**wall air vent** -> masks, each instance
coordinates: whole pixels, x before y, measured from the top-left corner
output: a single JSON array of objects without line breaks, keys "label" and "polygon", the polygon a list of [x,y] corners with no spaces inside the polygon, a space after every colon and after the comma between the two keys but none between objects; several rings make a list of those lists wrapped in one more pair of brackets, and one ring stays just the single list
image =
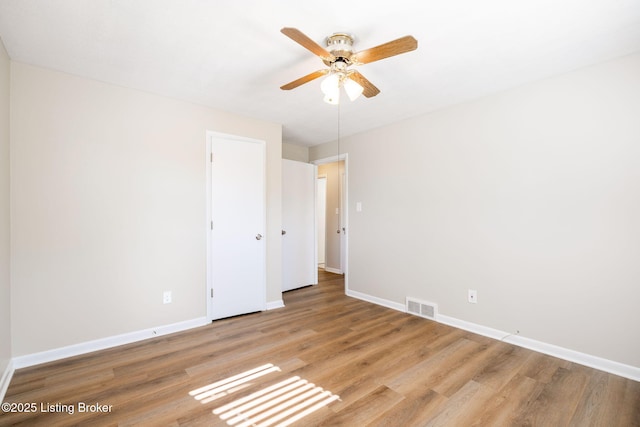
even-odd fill
[{"label": "wall air vent", "polygon": [[406,312],[412,314],[432,320],[436,320],[437,312],[437,304],[429,302],[418,300],[414,298],[406,297]]}]

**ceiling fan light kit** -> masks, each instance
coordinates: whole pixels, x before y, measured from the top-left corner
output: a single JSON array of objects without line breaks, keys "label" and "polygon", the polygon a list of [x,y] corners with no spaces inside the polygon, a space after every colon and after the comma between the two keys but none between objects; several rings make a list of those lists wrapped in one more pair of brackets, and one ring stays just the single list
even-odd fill
[{"label": "ceiling fan light kit", "polygon": [[342,83],[341,78],[337,73],[331,73],[321,82],[321,89],[325,96],[324,99],[325,102],[335,105],[339,103],[340,91],[340,87]]},{"label": "ceiling fan light kit", "polygon": [[344,33],[336,33],[326,38],[327,50],[295,28],[286,27],[281,29],[282,33],[319,57],[329,68],[316,71],[282,86],[281,90],[290,90],[323,76],[328,75],[321,84],[321,89],[324,95],[324,101],[333,104],[339,104],[340,96],[340,87],[344,88],[350,100],[354,101],[362,94],[368,98],[375,96],[381,91],[356,70],[348,67],[366,64],[417,49],[417,40],[411,36],[406,36],[360,52],[354,53],[353,48],[354,36]]},{"label": "ceiling fan light kit", "polygon": [[352,102],[359,97],[363,92],[364,88],[357,83],[351,79],[344,79],[343,86],[347,95]]},{"label": "ceiling fan light kit", "polygon": [[350,100],[354,101],[363,93],[364,89],[361,85],[356,82],[349,77],[350,72],[347,69],[347,63],[343,61],[337,60],[330,64],[330,70],[328,76],[321,82],[321,90],[325,96],[324,101],[330,104],[338,104],[340,96],[340,88],[344,87],[346,93]]}]

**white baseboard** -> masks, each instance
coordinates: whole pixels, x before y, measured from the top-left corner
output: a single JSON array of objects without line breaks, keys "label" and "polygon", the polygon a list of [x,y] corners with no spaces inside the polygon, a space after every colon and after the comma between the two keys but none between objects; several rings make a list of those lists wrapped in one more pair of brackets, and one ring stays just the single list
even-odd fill
[{"label": "white baseboard", "polygon": [[334,268],[328,267],[324,267],[324,269],[327,273],[328,272],[336,274],[343,274],[342,270]]},{"label": "white baseboard", "polygon": [[399,311],[406,312],[406,309],[405,305],[380,298],[376,297],[366,294],[351,290],[347,290],[346,295],[369,302]]},{"label": "white baseboard", "polygon": [[0,402],[3,402],[9,385],[15,370],[13,360],[9,360],[7,365],[5,369],[0,378]]},{"label": "white baseboard", "polygon": [[451,326],[498,340],[503,340],[506,342],[510,342],[505,337],[511,335],[507,332],[466,321],[444,315],[438,314],[436,317],[436,321]]},{"label": "white baseboard", "polygon": [[150,338],[156,337],[186,330],[205,325],[211,323],[204,317],[194,319],[176,323],[109,337],[45,351],[12,358],[14,369],[18,369],[87,353],[144,340]]},{"label": "white baseboard", "polygon": [[[636,381],[640,381],[640,367],[632,366],[547,343],[528,338],[474,323],[444,315],[438,314],[436,318],[437,322],[502,341],[548,355],[630,379]],[[347,295],[369,302],[400,311],[406,312],[406,307],[402,304],[354,291],[347,291]]]},{"label": "white baseboard", "polygon": [[475,333],[507,342],[522,347],[569,361],[634,380],[635,381],[640,381],[640,367],[635,367],[599,357],[521,336],[498,330],[444,315],[439,315],[436,319],[439,322]]},{"label": "white baseboard", "polygon": [[271,310],[285,307],[284,303],[282,299],[274,301],[268,302],[267,302],[266,306],[266,310]]}]

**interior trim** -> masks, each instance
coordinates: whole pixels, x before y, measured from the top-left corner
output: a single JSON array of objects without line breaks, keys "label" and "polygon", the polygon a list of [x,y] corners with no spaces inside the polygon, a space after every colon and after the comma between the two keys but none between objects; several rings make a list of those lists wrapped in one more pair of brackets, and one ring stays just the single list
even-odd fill
[{"label": "interior trim", "polygon": [[206,317],[202,317],[194,319],[166,325],[99,339],[54,349],[36,353],[15,357],[13,359],[13,363],[14,369],[18,369],[58,360],[91,352],[140,341],[155,337],[182,331],[205,325],[209,323]]},{"label": "interior trim", "polygon": [[7,390],[15,370],[12,358],[10,359],[0,379],[0,402],[3,402]]}]

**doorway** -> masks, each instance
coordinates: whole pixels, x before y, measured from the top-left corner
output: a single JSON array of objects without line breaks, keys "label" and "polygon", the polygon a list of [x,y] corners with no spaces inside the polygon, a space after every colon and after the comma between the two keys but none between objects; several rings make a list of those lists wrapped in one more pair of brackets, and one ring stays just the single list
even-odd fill
[{"label": "doorway", "polygon": [[[319,267],[328,272],[340,274],[345,274],[345,283],[347,283],[348,261],[348,165],[347,153],[342,155],[318,160],[312,162],[318,166],[318,188],[324,186],[324,197],[319,197],[317,203],[319,210],[324,204],[324,251],[325,255],[323,260],[321,253],[321,244],[322,236],[318,236],[318,259]],[[318,229],[322,230],[323,224],[318,224]],[[322,195],[322,191],[318,190],[317,194]],[[324,267],[320,264],[324,260]]]}]

